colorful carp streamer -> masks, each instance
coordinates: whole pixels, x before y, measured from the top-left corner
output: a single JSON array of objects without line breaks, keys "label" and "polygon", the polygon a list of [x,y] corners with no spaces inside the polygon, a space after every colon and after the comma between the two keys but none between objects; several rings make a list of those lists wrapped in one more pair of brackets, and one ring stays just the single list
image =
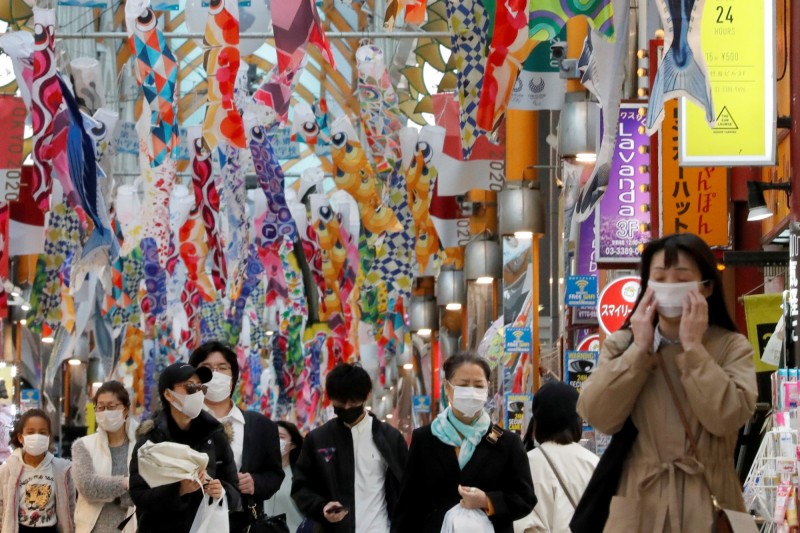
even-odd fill
[{"label": "colorful carp streamer", "polygon": [[245,270],[242,283],[234,289],[234,292],[231,297],[232,303],[227,319],[228,324],[231,337],[229,339],[231,345],[236,345],[240,334],[246,303],[251,294],[260,282],[264,269],[259,259],[258,252],[254,244],[250,244],[248,248],[248,254],[246,259]]},{"label": "colorful carp streamer", "polygon": [[348,118],[341,117],[332,124],[332,145],[331,152],[335,168],[334,179],[337,187],[349,193],[357,202],[363,227],[370,235],[370,245],[384,232],[392,233],[402,231],[402,227],[393,211],[384,205],[380,198],[377,178],[364,150]]},{"label": "colorful carp streamer", "polygon": [[140,245],[143,253],[144,275],[144,291],[139,291],[140,306],[146,317],[148,325],[153,325],[159,320],[163,318],[167,308],[167,277],[166,272],[159,262],[157,245],[154,239],[148,237],[141,240]]},{"label": "colorful carp streamer", "polygon": [[[38,260],[36,288],[40,286],[37,319],[48,325],[51,329],[55,329],[61,322],[60,306],[61,289],[58,273],[62,265],[68,263],[68,258],[79,245],[80,239],[80,224],[77,216],[74,211],[68,208],[66,204],[61,203],[54,206],[47,216],[47,230],[45,235],[44,252]],[[39,270],[43,273],[40,279]]]},{"label": "colorful carp streamer", "polygon": [[237,0],[210,0],[208,16],[204,36],[204,65],[208,78],[208,102],[203,127],[203,136],[209,148],[213,150],[222,141],[239,148],[244,148],[246,144],[244,125],[234,99],[234,92],[240,64],[239,44],[240,40],[239,8]]},{"label": "colorful carp streamer", "polygon": [[713,127],[716,121],[708,71],[701,45],[701,24],[705,0],[656,0],[664,29],[664,54],[653,83],[647,117],[646,131],[649,136],[656,132],[663,118],[665,101],[685,95],[704,110],[708,124]]},{"label": "colorful carp streamer", "polygon": [[438,173],[431,163],[435,154],[433,140],[429,141],[427,135],[432,126],[425,126],[419,134],[419,138],[414,145],[414,151],[406,171],[406,183],[408,190],[408,201],[414,223],[416,239],[414,249],[420,274],[424,273],[428,266],[429,262],[440,249],[439,239],[429,210],[432,194],[432,189],[437,179]]},{"label": "colorful carp streamer", "polygon": [[118,366],[119,371],[130,378],[121,380],[132,384],[133,395],[132,402],[133,412],[138,414],[143,411],[145,403],[145,366],[143,358],[144,331],[129,324],[125,329],[122,344]]},{"label": "colorful carp streamer", "polygon": [[31,92],[31,110],[33,134],[32,150],[33,160],[33,171],[31,187],[33,198],[42,210],[46,211],[49,207],[51,186],[52,160],[55,155],[64,151],[63,139],[57,142],[53,137],[53,121],[62,103],[61,87],[57,79],[54,43],[55,39],[55,10],[35,7],[33,11],[34,15],[34,31],[33,78]]},{"label": "colorful carp streamer", "polygon": [[387,7],[384,22],[384,28],[389,31],[393,30],[397,18],[401,10],[405,7],[405,22],[412,25],[419,26],[424,22],[427,6],[427,0],[391,0]]},{"label": "colorful carp streamer", "polygon": [[358,98],[360,105],[360,112],[376,171],[383,175],[390,173],[400,157],[400,150],[398,132],[403,126],[397,95],[392,85],[390,76],[386,68],[383,51],[375,45],[369,44],[357,48],[356,59],[358,75]]},{"label": "colorful carp streamer", "polygon": [[223,292],[226,286],[227,272],[220,217],[220,199],[216,184],[212,174],[213,167],[210,154],[206,148],[200,134],[190,135],[190,162],[196,209],[200,210],[202,220],[205,230],[207,246],[212,257],[211,273],[214,285],[218,291]]},{"label": "colorful carp streamer", "polygon": [[403,352],[405,343],[405,335],[408,329],[405,322],[404,303],[404,298],[397,297],[389,300],[387,316],[386,315],[378,344],[378,354],[380,373],[380,380],[381,384],[385,385],[385,380],[386,360]]},{"label": "colorful carp streamer", "polygon": [[310,429],[314,427],[317,413],[321,404],[321,395],[320,372],[322,353],[327,336],[324,332],[317,332],[305,345],[306,361],[298,381],[302,385],[297,389],[295,402],[298,427]]},{"label": "colorful carp streamer", "polygon": [[178,68],[177,61],[158,25],[156,14],[150,6],[150,0],[132,0],[125,3],[125,16],[130,48],[137,61],[136,76],[139,84],[149,105],[150,117],[150,134],[146,145],[151,167],[158,167],[164,163],[178,143],[178,114],[175,100],[178,78]]},{"label": "colorful carp streamer", "polygon": [[289,72],[283,75],[274,67],[267,76],[267,80],[259,87],[253,95],[253,101],[274,111],[278,120],[282,123],[288,122],[288,115],[293,88],[300,76],[295,76],[296,72]]},{"label": "colorful carp streamer", "polygon": [[228,233],[226,237],[226,264],[229,272],[236,272],[247,257],[247,245],[250,241],[250,225],[246,201],[245,173],[241,160],[242,154],[241,150],[228,144],[224,144],[218,148],[220,160],[223,202],[228,221]]},{"label": "colorful carp streamer", "polygon": [[315,45],[320,51],[327,62],[334,67],[334,57],[320,21],[315,0],[283,0],[279,9],[272,10],[272,19],[275,37],[275,44],[278,54],[278,67],[281,74],[293,73],[287,78],[291,79],[302,67],[309,43]]},{"label": "colorful carp streamer", "polygon": [[321,148],[330,146],[330,132],[328,108],[326,100],[323,98],[311,105],[302,101],[297,103],[294,108],[294,118],[291,131],[293,136],[299,136],[307,145]]},{"label": "colorful carp streamer", "polygon": [[450,29],[452,33],[451,41],[456,60],[458,97],[460,108],[460,125],[462,136],[462,152],[464,160],[468,160],[478,135],[485,133],[479,126],[477,119],[480,94],[484,85],[489,25],[488,13],[481,0],[445,0]]}]

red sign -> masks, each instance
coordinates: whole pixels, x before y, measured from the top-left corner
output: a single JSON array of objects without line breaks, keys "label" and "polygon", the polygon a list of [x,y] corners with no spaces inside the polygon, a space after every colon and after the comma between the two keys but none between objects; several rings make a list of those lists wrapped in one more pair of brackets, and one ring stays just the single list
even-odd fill
[{"label": "red sign", "polygon": [[608,334],[613,333],[619,329],[631,313],[640,289],[640,278],[635,276],[626,276],[615,280],[606,285],[601,292],[598,303],[598,321],[601,328]]},{"label": "red sign", "polygon": [[582,339],[576,348],[576,351],[599,351],[600,347],[600,338],[599,334],[592,334]]}]

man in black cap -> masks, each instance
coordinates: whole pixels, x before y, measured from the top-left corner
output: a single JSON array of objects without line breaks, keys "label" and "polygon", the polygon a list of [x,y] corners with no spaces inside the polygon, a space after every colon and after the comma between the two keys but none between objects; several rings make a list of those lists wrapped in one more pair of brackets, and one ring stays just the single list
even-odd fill
[{"label": "man in black cap", "polygon": [[556,381],[547,383],[535,392],[532,406],[533,416],[533,432],[539,445],[528,453],[534,488],[538,500],[531,515],[514,523],[515,531],[532,531],[569,532],[569,523],[598,461],[598,457],[578,443],[581,437],[582,421],[576,410],[579,393],[575,388],[563,382]]},{"label": "man in black cap", "polygon": [[[188,532],[203,498],[203,493],[214,498],[225,496],[231,511],[240,510],[240,498],[237,471],[229,441],[223,426],[211,415],[203,411],[206,384],[212,379],[212,372],[206,368],[197,368],[185,363],[175,363],[164,369],[159,378],[158,388],[163,410],[155,415],[153,419],[142,423],[137,432],[138,440],[131,457],[129,490],[135,505],[139,531],[173,533]],[[147,483],[139,474],[138,461],[138,450],[147,440],[154,443],[174,442],[186,445],[199,452],[207,454],[209,458],[207,469],[201,476],[203,486],[194,481],[186,480],[152,488]]]}]

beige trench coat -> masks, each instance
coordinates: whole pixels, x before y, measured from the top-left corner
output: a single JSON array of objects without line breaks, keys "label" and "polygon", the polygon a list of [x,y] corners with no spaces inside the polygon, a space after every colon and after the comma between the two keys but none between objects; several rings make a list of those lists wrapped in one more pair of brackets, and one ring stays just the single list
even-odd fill
[{"label": "beige trench coat", "polygon": [[704,533],[710,531],[713,515],[710,496],[701,476],[704,467],[714,492],[723,507],[744,511],[741,488],[733,463],[737,432],[752,415],[758,397],[752,347],[742,335],[712,325],[706,332],[703,343],[705,349],[683,351],[680,345],[662,345],[660,349],[697,439],[701,465],[693,457],[680,419],[664,379],[652,353],[633,345],[631,330],[619,331],[606,339],[601,350],[600,364],[585,384],[578,402],[578,412],[599,431],[609,434],[617,432],[629,415],[640,432],[627,459],[616,495],[612,501],[605,532]]}]

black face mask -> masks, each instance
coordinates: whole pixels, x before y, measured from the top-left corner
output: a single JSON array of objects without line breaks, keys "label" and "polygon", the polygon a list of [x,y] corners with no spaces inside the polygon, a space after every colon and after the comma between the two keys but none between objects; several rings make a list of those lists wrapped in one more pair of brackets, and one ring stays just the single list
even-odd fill
[{"label": "black face mask", "polygon": [[364,409],[364,404],[348,408],[338,407],[334,407],[334,411],[339,421],[348,425],[352,425],[363,413]]}]

